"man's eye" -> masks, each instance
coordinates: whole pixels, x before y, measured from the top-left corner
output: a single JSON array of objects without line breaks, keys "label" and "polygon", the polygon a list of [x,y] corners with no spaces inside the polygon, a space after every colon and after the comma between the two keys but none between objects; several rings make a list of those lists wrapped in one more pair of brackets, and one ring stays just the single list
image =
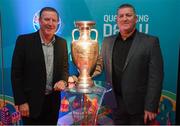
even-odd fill
[{"label": "man's eye", "polygon": [[49,19],[44,18],[46,19],[43,20],[48,21]]},{"label": "man's eye", "polygon": [[126,15],[127,17],[131,17],[133,15]]}]

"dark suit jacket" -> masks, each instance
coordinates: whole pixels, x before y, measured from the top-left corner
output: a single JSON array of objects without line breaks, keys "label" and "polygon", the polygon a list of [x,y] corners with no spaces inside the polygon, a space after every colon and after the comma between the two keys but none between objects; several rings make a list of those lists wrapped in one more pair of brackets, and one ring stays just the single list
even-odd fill
[{"label": "dark suit jacket", "polygon": [[[141,113],[144,112],[144,109],[147,110],[154,112],[157,111],[161,93],[162,88],[163,74],[163,61],[158,38],[141,33],[137,31],[130,49],[123,69],[121,88],[122,90],[122,94],[124,101],[129,113],[133,114],[137,113]],[[104,67],[106,79],[106,81],[108,85],[112,85],[112,58],[113,48],[117,35],[113,35],[115,36],[108,37],[104,39],[101,51],[101,56],[99,57],[95,72],[93,76],[97,75],[102,69]],[[113,85],[112,87],[112,91],[109,92],[105,94],[104,100],[107,105],[113,108],[117,107],[117,105],[114,92],[113,91]],[[103,61],[103,64],[100,63]]]},{"label": "dark suit jacket", "polygon": [[[11,77],[15,104],[18,105],[28,102],[29,103],[30,111],[30,117],[37,117],[40,113],[42,106],[45,94],[46,80],[46,70],[44,57],[39,31],[34,33],[24,35],[20,35],[17,39],[15,48],[13,56],[12,65]],[[67,81],[68,73],[68,62],[67,47],[66,40],[57,36],[55,36],[54,51],[54,59],[53,80],[53,86],[58,80],[63,80]],[[60,100],[59,98],[60,92],[57,91],[53,91],[54,99],[53,97],[54,106],[55,110],[59,110]]]}]

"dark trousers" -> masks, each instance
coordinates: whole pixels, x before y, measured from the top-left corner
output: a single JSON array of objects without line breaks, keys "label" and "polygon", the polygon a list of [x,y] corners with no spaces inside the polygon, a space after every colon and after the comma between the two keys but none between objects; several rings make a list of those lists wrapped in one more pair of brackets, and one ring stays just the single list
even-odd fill
[{"label": "dark trousers", "polygon": [[117,98],[118,102],[119,103],[117,108],[112,109],[112,114],[113,120],[115,125],[123,125],[121,124],[126,125],[144,125],[144,113],[137,114],[133,114],[133,115],[129,113],[128,112],[126,107],[125,106],[123,101],[121,97],[119,97]]},{"label": "dark trousers", "polygon": [[54,110],[53,106],[52,103],[53,105],[52,99],[53,101],[53,96],[51,95],[46,95],[45,98],[42,109],[40,114],[37,118],[25,117],[22,118],[24,126],[25,125],[57,125],[58,116],[59,114],[57,110]]}]

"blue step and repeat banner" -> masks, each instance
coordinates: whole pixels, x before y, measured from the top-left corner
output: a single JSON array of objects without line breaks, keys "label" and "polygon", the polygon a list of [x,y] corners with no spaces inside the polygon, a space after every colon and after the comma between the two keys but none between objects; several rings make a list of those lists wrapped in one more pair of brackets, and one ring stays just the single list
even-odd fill
[{"label": "blue step and repeat banner", "polygon": [[[60,22],[58,30],[57,35],[64,37],[68,43],[68,47],[70,70],[69,69],[70,74],[77,72],[72,63],[70,44],[71,46],[72,37],[71,33],[74,28],[74,22],[81,20],[92,20],[96,22],[95,28],[97,29],[99,33],[98,41],[100,48],[102,43],[103,37],[109,36],[117,33],[118,29],[116,23],[116,10],[119,5],[123,3],[129,3],[135,6],[137,13],[138,18],[137,29],[142,32],[157,36],[159,37],[164,60],[164,67],[165,75],[163,85],[163,90],[160,104],[159,111],[155,124],[175,124],[176,98],[176,93],[178,70],[178,52],[180,40],[180,0],[158,0],[154,1],[150,0],[25,0],[0,0],[1,26],[1,38],[0,65],[1,69],[0,78],[0,93],[1,97],[0,102],[0,114],[1,119],[0,122],[1,124],[11,122],[11,124],[17,122],[20,118],[19,112],[17,110],[13,105],[13,98],[11,86],[10,73],[11,65],[11,61],[16,39],[19,34],[23,34],[32,32],[36,31],[39,27],[38,20],[38,14],[41,8],[46,6],[50,6],[56,8],[60,14]],[[104,119],[110,119],[108,112],[104,112]],[[102,81],[105,77],[102,75],[96,78],[97,81]],[[62,122],[58,122],[59,124]]]}]

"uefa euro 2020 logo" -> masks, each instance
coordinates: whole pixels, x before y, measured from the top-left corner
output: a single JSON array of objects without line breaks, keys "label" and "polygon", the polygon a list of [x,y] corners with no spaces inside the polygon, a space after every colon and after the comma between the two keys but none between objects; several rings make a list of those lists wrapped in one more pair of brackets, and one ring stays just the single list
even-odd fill
[{"label": "uefa euro 2020 logo", "polygon": [[[35,31],[39,30],[40,27],[39,22],[39,16],[40,10],[36,12],[33,17],[33,27]],[[56,32],[57,34],[59,30],[60,30],[62,22],[61,24],[61,19],[59,16],[59,21]]]}]

